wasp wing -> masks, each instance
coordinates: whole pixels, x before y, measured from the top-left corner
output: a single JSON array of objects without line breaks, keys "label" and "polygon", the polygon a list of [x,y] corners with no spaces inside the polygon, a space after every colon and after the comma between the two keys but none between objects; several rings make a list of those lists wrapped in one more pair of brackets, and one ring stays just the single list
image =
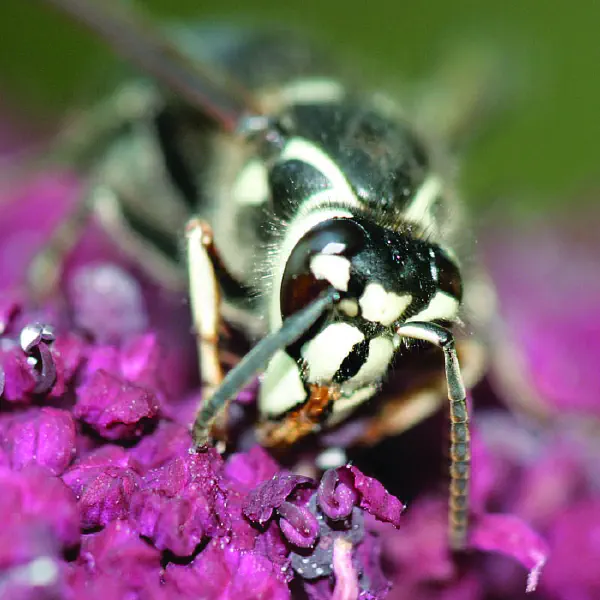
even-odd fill
[{"label": "wasp wing", "polygon": [[213,71],[209,67],[191,59],[173,43],[148,19],[142,14],[111,3],[100,3],[93,0],[41,0],[45,4],[58,10],[85,26],[108,44],[113,50],[143,71],[158,80],[191,105],[197,107],[227,132],[236,132],[247,116],[260,114],[260,109],[249,92],[223,74]]}]

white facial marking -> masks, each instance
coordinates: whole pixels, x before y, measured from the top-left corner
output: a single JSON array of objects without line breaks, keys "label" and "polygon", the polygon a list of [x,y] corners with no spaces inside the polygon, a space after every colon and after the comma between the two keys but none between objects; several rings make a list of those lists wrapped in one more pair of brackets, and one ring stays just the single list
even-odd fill
[{"label": "white facial marking", "polygon": [[450,295],[441,291],[437,291],[427,306],[420,312],[407,319],[407,322],[414,321],[432,321],[438,319],[448,320],[452,321],[457,317],[459,310],[459,303],[457,299]]},{"label": "white facial marking", "polygon": [[333,425],[342,421],[358,407],[373,396],[378,390],[378,386],[374,384],[356,390],[350,391],[334,402],[332,406],[332,414],[327,421],[328,425]]},{"label": "white facial marking", "polygon": [[325,245],[325,247],[321,250],[321,254],[332,255],[337,255],[342,254],[346,247],[346,243],[334,242],[330,242]]},{"label": "white facial marking", "polygon": [[359,306],[355,300],[345,298],[345,299],[341,300],[338,305],[338,309],[343,312],[350,317],[356,317],[359,313]]},{"label": "white facial marking", "polygon": [[442,189],[442,183],[438,176],[430,176],[425,180],[421,186],[416,192],[411,202],[404,213],[403,218],[421,226],[426,230],[430,230],[435,224],[432,213],[432,209]]},{"label": "white facial marking", "polygon": [[306,393],[297,363],[285,351],[279,351],[271,359],[263,376],[258,399],[258,405],[260,413],[267,416],[277,416],[306,400]]},{"label": "white facial marking", "polygon": [[398,295],[392,292],[386,292],[382,285],[377,283],[370,283],[366,287],[359,301],[363,317],[368,320],[374,322],[387,326],[399,319],[412,300],[412,296],[409,294]]},{"label": "white facial marking", "polygon": [[358,372],[344,385],[358,388],[379,381],[386,373],[389,367],[395,351],[394,344],[391,338],[380,337],[372,339],[369,343],[369,350],[367,359]]},{"label": "white facial marking", "polygon": [[317,146],[310,142],[301,138],[293,138],[285,145],[279,161],[298,160],[307,163],[322,173],[329,182],[331,187],[330,194],[337,201],[351,203],[356,206],[358,202],[348,181],[339,167],[332,158]]},{"label": "white facial marking", "polygon": [[338,82],[330,79],[322,78],[315,78],[313,79],[304,79],[296,81],[284,87],[282,93],[284,100],[288,103],[296,103],[319,102],[327,103],[338,101],[344,97],[345,93],[345,88]]},{"label": "white facial marking", "polygon": [[310,270],[318,280],[327,280],[338,290],[343,291],[347,291],[350,277],[350,263],[345,257],[333,255],[325,255],[319,254],[312,258],[310,264]]},{"label": "white facial marking", "polygon": [[234,183],[232,191],[232,196],[235,203],[243,205],[252,205],[256,206],[261,204],[268,200],[270,192],[268,181],[268,172],[266,166],[259,160],[251,160],[244,167]]},{"label": "white facial marking", "polygon": [[303,346],[302,355],[308,366],[308,380],[313,383],[321,383],[330,382],[343,361],[351,351],[354,345],[364,340],[364,334],[358,329],[347,323],[338,322],[328,326],[314,338]]}]

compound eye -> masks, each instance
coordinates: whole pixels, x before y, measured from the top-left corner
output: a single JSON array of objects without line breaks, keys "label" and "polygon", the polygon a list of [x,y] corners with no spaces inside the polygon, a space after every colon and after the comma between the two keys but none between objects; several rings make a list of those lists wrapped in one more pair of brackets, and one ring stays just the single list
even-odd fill
[{"label": "compound eye", "polygon": [[295,246],[287,262],[282,279],[280,298],[282,315],[284,319],[310,303],[325,289],[333,285],[340,292],[348,292],[352,257],[365,247],[366,238],[364,230],[356,221],[344,218],[337,218],[322,222],[306,233]]},{"label": "compound eye", "polygon": [[445,255],[440,253],[436,259],[436,263],[438,275],[438,279],[437,284],[440,290],[453,297],[460,302],[463,295],[463,286],[461,274],[459,267]]}]

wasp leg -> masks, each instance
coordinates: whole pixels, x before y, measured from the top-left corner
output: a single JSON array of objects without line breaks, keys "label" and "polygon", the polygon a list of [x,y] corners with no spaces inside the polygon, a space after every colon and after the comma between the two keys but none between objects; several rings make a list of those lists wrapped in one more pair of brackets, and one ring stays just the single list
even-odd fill
[{"label": "wasp leg", "polygon": [[449,505],[449,535],[451,547],[455,550],[465,549],[468,529],[470,461],[471,455],[470,444],[469,417],[465,389],[461,373],[453,334],[438,324],[427,322],[412,322],[403,324],[395,330],[399,336],[427,341],[443,350],[445,362],[445,370],[451,421],[450,437],[451,441],[450,450],[450,473],[451,479]]},{"label": "wasp leg", "polygon": [[[296,342],[306,331],[312,327],[323,314],[339,301],[339,293],[332,287],[324,292],[315,300],[286,319],[280,328],[265,337],[247,353],[241,361],[230,371],[214,394],[204,399],[202,407],[197,416],[193,430],[193,436],[196,447],[206,446],[210,440],[210,432],[214,422],[227,403],[259,370],[263,370],[276,352]],[[199,278],[197,284],[200,292],[202,283]]]},{"label": "wasp leg", "polygon": [[180,292],[186,290],[186,281],[181,269],[177,263],[157,250],[127,224],[121,211],[118,190],[108,186],[92,184],[85,197],[52,234],[49,240],[34,258],[29,268],[27,279],[30,292],[33,298],[38,301],[46,299],[57,291],[65,260],[78,242],[91,219],[95,218],[121,251],[134,262],[145,274],[162,287],[173,291]]},{"label": "wasp leg", "polygon": [[[65,125],[44,155],[44,160],[26,161],[23,170],[17,169],[17,176],[23,176],[33,169],[39,169],[49,165],[66,164],[79,170],[95,160],[106,144],[125,124],[147,118],[155,112],[161,100],[153,86],[140,82],[134,82],[125,86],[114,96],[79,115]],[[27,277],[28,286],[35,301],[43,300],[57,291],[64,261],[81,237],[93,213],[102,217],[115,211],[106,209],[106,189],[92,181],[86,195],[53,233],[48,241],[32,261]],[[133,243],[128,243],[124,249],[139,258],[148,256],[147,246],[141,251],[139,243],[134,250]],[[154,265],[159,261],[153,260],[146,270],[152,273],[162,273],[166,270]],[[124,237],[121,226],[117,236],[119,243]],[[163,279],[168,283],[172,282],[173,276],[166,275]],[[111,226],[115,225],[117,219],[112,219]],[[172,267],[168,272],[173,273]]]},{"label": "wasp leg", "polygon": [[153,281],[162,287],[175,292],[183,292],[186,288],[186,279],[181,267],[177,262],[158,250],[141,235],[137,233],[127,222],[122,212],[120,198],[124,197],[116,188],[102,185],[98,185],[91,191],[91,201],[94,215],[103,229],[111,238],[118,248],[128,257]]},{"label": "wasp leg", "polygon": [[67,256],[80,239],[92,215],[92,204],[86,200],[79,203],[54,231],[49,239],[43,247],[34,257],[28,268],[27,277],[27,285],[30,295],[34,301],[40,302],[48,298],[58,290],[64,263]]},{"label": "wasp leg", "polygon": [[98,155],[122,128],[127,124],[151,118],[159,109],[164,101],[153,85],[144,81],[132,81],[121,86],[116,93],[79,113],[73,115],[64,123],[46,155],[52,164],[65,164],[71,166],[80,166],[96,160]]},{"label": "wasp leg", "polygon": [[[205,221],[195,218],[188,223],[186,230],[190,304],[194,329],[195,330],[202,388],[202,401],[205,405],[223,381],[223,371],[219,360],[218,337],[221,322],[220,305],[220,292],[213,257],[216,253],[213,241],[212,229]],[[198,439],[199,432],[205,430],[208,424],[199,422],[197,417],[193,429],[194,442]],[[214,424],[213,419],[210,424],[210,430]],[[226,407],[218,412],[224,412]]]}]

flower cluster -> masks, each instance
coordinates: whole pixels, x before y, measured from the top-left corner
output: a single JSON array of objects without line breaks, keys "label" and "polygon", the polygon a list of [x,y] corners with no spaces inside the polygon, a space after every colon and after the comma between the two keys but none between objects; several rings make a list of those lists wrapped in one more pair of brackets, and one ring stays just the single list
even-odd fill
[{"label": "flower cluster", "polygon": [[[285,469],[263,449],[251,444],[223,457],[214,450],[191,452],[190,424],[198,404],[196,361],[184,297],[163,290],[145,277],[93,224],[65,266],[60,294],[39,308],[31,304],[24,289],[28,261],[76,201],[80,185],[68,175],[55,173],[36,180],[0,201],[0,477],[3,526],[0,531],[0,598],[137,600],[258,598],[363,599],[460,599],[514,598],[536,587],[545,599],[590,598],[600,592],[596,563],[600,555],[590,530],[600,526],[600,499],[592,436],[585,436],[579,423],[557,430],[509,413],[487,387],[476,392],[490,408],[476,412],[474,437],[473,524],[467,551],[454,556],[448,549],[444,468],[414,494],[407,509],[388,489],[403,497],[405,483],[394,466],[377,480],[364,462],[301,476],[302,457],[287,456]],[[550,348],[545,356],[527,355],[538,376],[527,379],[539,398],[549,398],[540,384],[542,368],[557,361]],[[597,406],[587,381],[575,389],[553,374],[573,395],[587,394],[586,407]],[[409,458],[393,445],[393,463],[420,462],[418,452]],[[504,330],[524,330],[508,313]],[[559,408],[558,392],[546,402],[548,407]],[[496,390],[507,390],[498,371]]]}]

